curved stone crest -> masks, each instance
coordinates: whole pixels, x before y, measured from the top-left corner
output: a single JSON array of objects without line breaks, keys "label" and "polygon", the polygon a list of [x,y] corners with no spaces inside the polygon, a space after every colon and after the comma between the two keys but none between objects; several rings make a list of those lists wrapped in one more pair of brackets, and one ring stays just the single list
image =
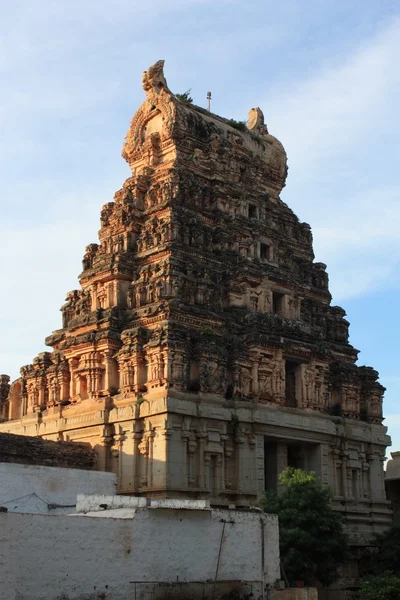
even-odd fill
[{"label": "curved stone crest", "polygon": [[251,108],[248,114],[248,129],[253,132],[260,135],[264,135],[268,134],[268,130],[267,126],[264,121],[264,115],[261,109],[258,107],[256,108]]},{"label": "curved stone crest", "polygon": [[146,99],[134,116],[126,136],[122,156],[130,164],[138,158],[138,153],[144,144],[146,136],[146,125],[160,113],[162,117],[161,143],[171,137],[174,122],[176,110],[173,100],[173,95],[169,89],[165,78],[163,69],[164,65],[164,60],[159,60],[146,71],[142,75],[142,86],[146,94]]}]

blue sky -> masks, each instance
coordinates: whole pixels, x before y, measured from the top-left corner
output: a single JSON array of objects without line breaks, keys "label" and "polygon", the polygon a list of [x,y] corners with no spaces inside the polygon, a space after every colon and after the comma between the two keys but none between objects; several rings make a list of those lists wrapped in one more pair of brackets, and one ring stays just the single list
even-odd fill
[{"label": "blue sky", "polygon": [[243,121],[252,106],[261,106],[271,133],[280,139],[288,152],[289,176],[282,198],[313,228],[316,259],[327,263],[334,303],[342,305],[348,313],[352,345],[361,350],[359,362],[379,369],[382,383],[387,387],[384,409],[394,448],[400,449],[400,379],[398,342],[400,330],[396,309],[400,283],[400,164],[398,107],[400,90],[400,6],[397,1],[355,0],[258,0],[180,0],[136,2],[132,0],[43,0],[39,3],[2,0],[0,27],[0,194],[2,205],[0,228],[1,292],[0,297],[0,371],[17,378],[20,365],[29,363],[38,352],[44,350],[44,337],[61,326],[60,308],[68,291],[76,287],[85,245],[97,239],[100,210],[130,174],[120,154],[128,123],[143,100],[141,73],[156,60],[163,58],[169,87],[177,93],[191,88],[195,103],[205,106],[207,90],[212,90],[212,111]]}]

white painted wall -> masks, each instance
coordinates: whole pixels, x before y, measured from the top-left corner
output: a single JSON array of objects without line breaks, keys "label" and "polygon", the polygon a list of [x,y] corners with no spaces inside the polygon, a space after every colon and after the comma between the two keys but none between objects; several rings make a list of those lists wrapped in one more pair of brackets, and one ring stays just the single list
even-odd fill
[{"label": "white painted wall", "polygon": [[[196,510],[136,508],[134,518],[94,518],[82,515],[68,516],[63,515],[53,516],[7,513],[0,513],[0,580],[0,597],[4,600],[110,600],[135,599],[135,582],[201,582],[215,579],[220,545],[222,541],[218,580],[240,580],[252,583],[260,596],[263,569],[266,582],[273,583],[279,576],[278,523],[276,517],[256,512],[220,510]],[[136,583],[136,600],[145,599],[143,583]],[[265,565],[261,560],[264,539]],[[154,598],[153,591],[147,591],[147,598]]]},{"label": "white painted wall", "polygon": [[[70,513],[74,511],[73,506],[75,506],[78,493],[95,494],[115,494],[116,488],[116,475],[112,473],[66,468],[27,465],[12,463],[0,463],[0,506],[5,506],[9,512],[22,512],[48,514]],[[67,505],[63,508],[48,508],[48,504]]]}]

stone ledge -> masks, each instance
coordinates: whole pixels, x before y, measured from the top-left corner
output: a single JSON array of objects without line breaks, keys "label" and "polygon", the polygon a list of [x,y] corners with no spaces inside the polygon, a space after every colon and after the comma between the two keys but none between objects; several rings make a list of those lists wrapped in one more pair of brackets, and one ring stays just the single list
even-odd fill
[{"label": "stone ledge", "polygon": [[268,594],[268,600],[318,600],[318,592],[317,588],[313,588],[288,588],[280,590],[270,590]]},{"label": "stone ledge", "polygon": [[118,509],[138,509],[142,508],[157,509],[169,509],[192,510],[211,511],[209,500],[173,499],[164,498],[160,499],[147,498],[138,496],[112,495],[114,496],[104,495],[89,495],[79,494],[77,498],[76,513],[84,514],[96,512],[109,512]]}]

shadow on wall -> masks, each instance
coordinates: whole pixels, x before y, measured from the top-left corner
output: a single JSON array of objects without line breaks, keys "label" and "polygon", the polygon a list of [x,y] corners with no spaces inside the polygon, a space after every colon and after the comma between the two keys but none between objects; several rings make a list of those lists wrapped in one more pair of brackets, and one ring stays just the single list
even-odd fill
[{"label": "shadow on wall", "polygon": [[[124,439],[123,448],[118,449],[114,446],[110,448],[103,462],[108,470],[117,474],[117,494],[138,494],[156,496],[183,497],[195,499],[210,499],[213,505],[226,506],[232,505],[255,506],[259,505],[256,484],[256,467],[254,458],[248,459],[248,466],[243,458],[240,462],[241,473],[240,480],[242,488],[239,494],[239,461],[237,461],[230,475],[221,453],[209,453],[206,459],[198,455],[186,452],[184,445],[159,449],[145,436],[134,448],[134,440],[129,444]],[[104,457],[104,447],[96,445],[94,450]],[[229,478],[230,487],[225,486]],[[167,462],[163,457],[168,453]]]}]

